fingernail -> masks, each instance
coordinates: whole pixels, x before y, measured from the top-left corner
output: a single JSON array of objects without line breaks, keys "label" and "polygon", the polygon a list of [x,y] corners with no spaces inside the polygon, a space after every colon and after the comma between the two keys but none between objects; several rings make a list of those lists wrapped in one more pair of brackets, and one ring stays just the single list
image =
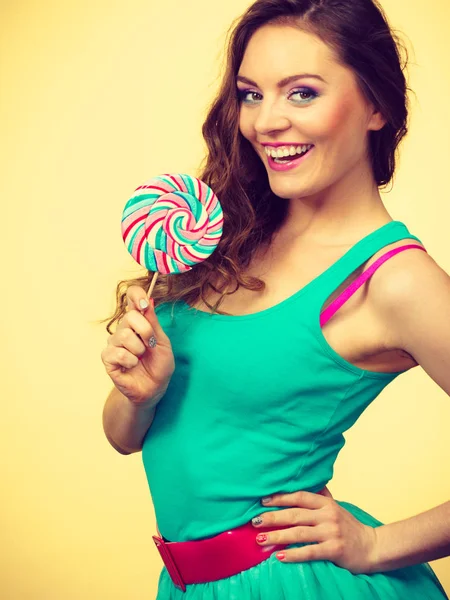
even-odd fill
[{"label": "fingernail", "polygon": [[263,534],[259,534],[256,538],[257,542],[261,543],[267,540],[267,535]]},{"label": "fingernail", "polygon": [[282,560],[284,560],[285,556],[285,554],[280,552],[276,554],[277,559]]},{"label": "fingernail", "polygon": [[271,498],[273,497],[270,496],[262,498],[261,502],[264,504],[268,503],[273,499]]},{"label": "fingernail", "polygon": [[252,518],[252,524],[254,525],[258,525],[262,524],[263,520],[260,516],[259,516]]},{"label": "fingernail", "polygon": [[148,308],[148,303],[145,299],[141,299],[139,303],[140,304],[140,308],[143,309],[143,310]]},{"label": "fingernail", "polygon": [[156,347],[157,343],[157,341],[155,337],[153,336],[151,336],[148,342],[149,347],[152,348]]}]

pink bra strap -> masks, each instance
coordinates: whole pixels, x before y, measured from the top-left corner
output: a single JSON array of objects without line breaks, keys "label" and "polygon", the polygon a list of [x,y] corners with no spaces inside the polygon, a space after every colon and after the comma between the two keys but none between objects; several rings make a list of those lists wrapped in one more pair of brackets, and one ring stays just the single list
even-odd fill
[{"label": "pink bra strap", "polygon": [[389,251],[379,258],[365,271],[346,288],[321,314],[320,319],[320,326],[322,327],[337,311],[372,275],[383,263],[396,254],[404,250],[411,248],[417,248],[426,252],[424,247],[413,244],[406,245],[396,248]]}]

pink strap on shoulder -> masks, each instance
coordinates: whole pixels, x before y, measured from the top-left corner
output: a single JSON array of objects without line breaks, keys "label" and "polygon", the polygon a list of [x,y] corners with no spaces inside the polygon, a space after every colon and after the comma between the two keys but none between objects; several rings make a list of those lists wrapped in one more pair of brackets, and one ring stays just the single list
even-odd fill
[{"label": "pink strap on shoulder", "polygon": [[322,327],[337,311],[373,274],[379,267],[391,257],[400,252],[410,248],[417,248],[426,252],[426,249],[421,246],[413,244],[410,244],[390,250],[379,258],[365,271],[346,288],[321,314],[320,319],[320,326]]}]

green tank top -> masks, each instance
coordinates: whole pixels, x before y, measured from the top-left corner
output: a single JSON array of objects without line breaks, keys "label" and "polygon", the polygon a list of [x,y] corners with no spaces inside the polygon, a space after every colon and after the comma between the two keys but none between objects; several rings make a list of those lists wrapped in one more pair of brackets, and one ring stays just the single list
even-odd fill
[{"label": "green tank top", "polygon": [[363,238],[325,271],[293,295],[275,306],[250,315],[234,316],[212,314],[193,309],[183,302],[160,304],[156,310],[161,324],[172,343],[176,367],[166,394],[158,405],[154,420],[144,440],[142,458],[155,510],[159,532],[169,541],[183,541],[204,538],[240,526],[261,512],[260,498],[279,492],[288,493],[300,490],[318,492],[332,479],[334,462],[345,443],[343,433],[353,425],[365,409],[400,372],[382,373],[362,369],[345,360],[328,344],[322,333],[320,317],[324,303],[350,275],[386,245],[408,238],[418,240],[401,221],[391,221]]}]

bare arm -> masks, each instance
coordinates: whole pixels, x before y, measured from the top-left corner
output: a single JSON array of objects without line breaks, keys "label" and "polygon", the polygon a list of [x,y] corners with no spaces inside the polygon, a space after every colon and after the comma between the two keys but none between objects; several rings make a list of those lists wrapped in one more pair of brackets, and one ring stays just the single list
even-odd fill
[{"label": "bare arm", "polygon": [[371,572],[388,571],[449,556],[450,552],[450,501],[406,519],[375,528],[376,539],[375,552],[373,558],[373,566]]},{"label": "bare arm", "polygon": [[143,440],[147,432],[153,421],[156,408],[154,404],[150,407],[144,404],[140,405],[133,403],[125,396],[114,387],[106,400],[103,411],[103,428],[106,436],[111,445],[120,453],[126,455],[141,451]]},{"label": "bare arm", "polygon": [[[446,394],[450,396],[450,277],[425,253],[405,253],[389,266],[388,262],[379,283],[374,289],[375,307],[386,324],[391,340],[391,346],[405,349]],[[418,515],[376,528],[377,543],[374,570],[390,570],[433,560],[450,555],[450,502],[446,502]]]}]

